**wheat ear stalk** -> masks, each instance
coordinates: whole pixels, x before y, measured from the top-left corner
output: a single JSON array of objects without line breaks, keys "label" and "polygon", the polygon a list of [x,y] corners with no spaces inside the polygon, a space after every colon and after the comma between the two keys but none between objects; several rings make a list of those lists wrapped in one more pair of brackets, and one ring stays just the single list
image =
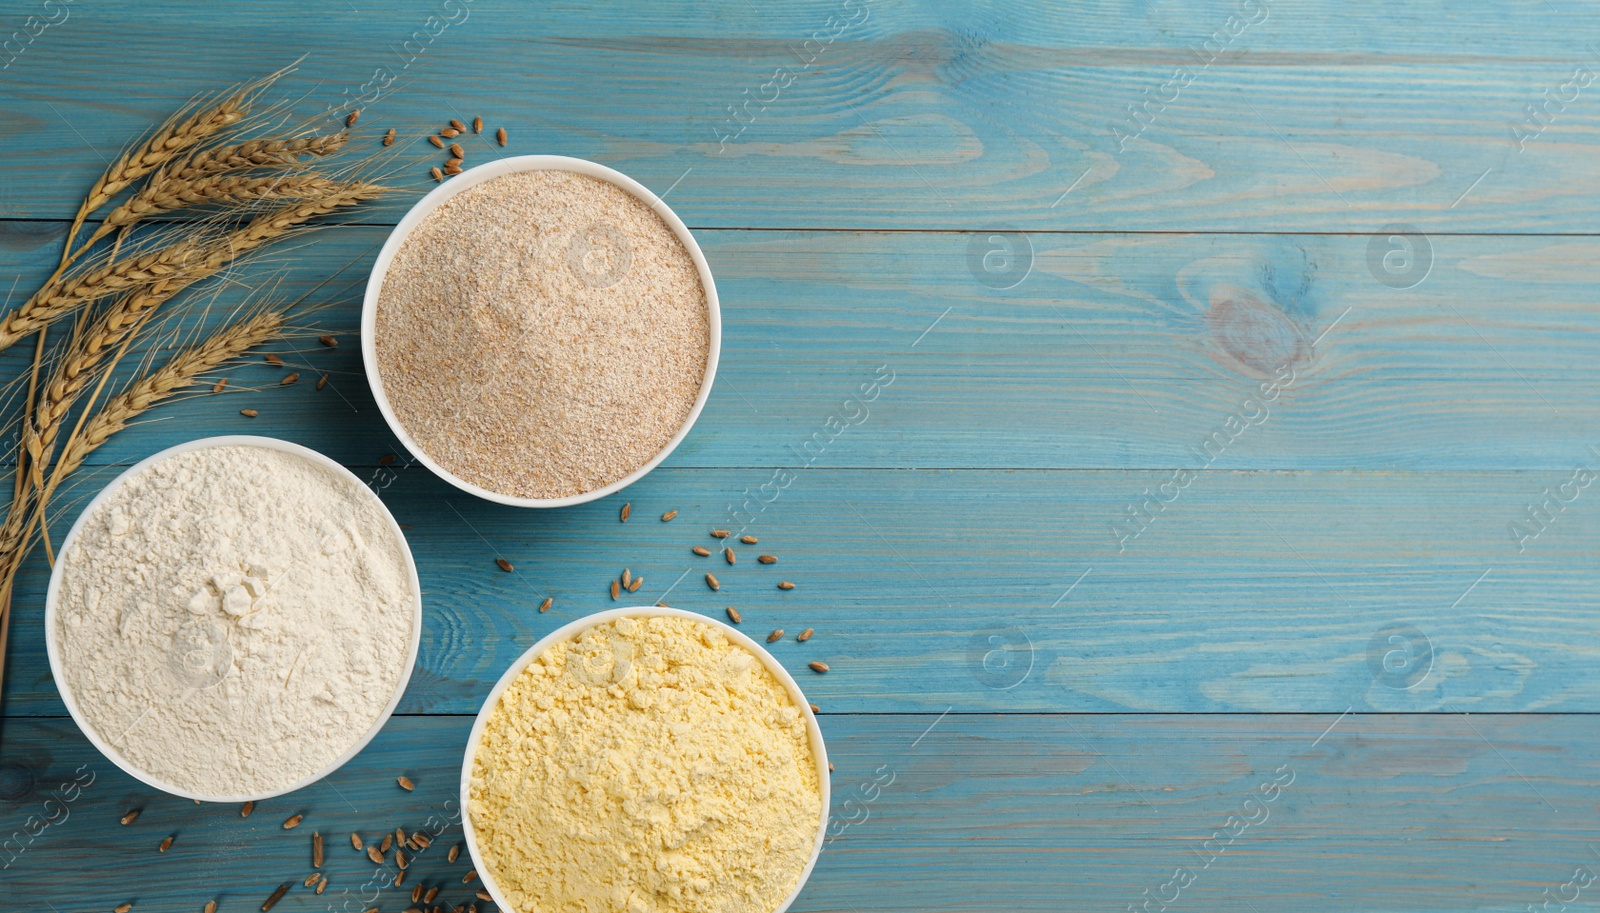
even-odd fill
[{"label": "wheat ear stalk", "polygon": [[23,555],[21,547],[24,533],[32,513],[32,506],[34,502],[34,490],[29,486],[9,507],[3,524],[0,524],[0,579],[5,580],[5,587],[9,588],[12,576]]}]

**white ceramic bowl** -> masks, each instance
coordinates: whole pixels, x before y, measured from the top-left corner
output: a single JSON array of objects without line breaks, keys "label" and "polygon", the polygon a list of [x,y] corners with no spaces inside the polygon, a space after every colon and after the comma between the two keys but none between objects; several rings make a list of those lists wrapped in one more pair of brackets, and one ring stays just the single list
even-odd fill
[{"label": "white ceramic bowl", "polygon": [[[365,292],[360,331],[365,372],[377,406],[392,431],[417,461],[455,487],[484,499],[513,506],[547,508],[576,505],[608,496],[639,480],[666,459],[688,434],[709,399],[719,360],[721,336],[719,300],[711,271],[700,247],[682,220],[653,192],[627,175],[595,162],[557,155],[529,155],[504,158],[465,170],[429,192],[411,208],[393,230],[374,262]],[[469,187],[513,172],[559,170],[574,172],[612,183],[646,203],[672,230],[690,254],[703,286],[708,314],[708,352],[704,375],[695,401],[681,428],[653,458],[625,477],[596,490],[560,498],[522,498],[496,492],[464,480],[439,465],[417,444],[398,420],[385,392],[376,359],[375,328],[378,302],[387,269],[413,229],[445,201]]]},{"label": "white ceramic bowl", "polygon": [[588,628],[623,617],[680,617],[714,626],[733,642],[753,653],[784,687],[805,719],[821,793],[821,811],[812,852],[792,891],[771,913],[783,913],[789,909],[805,885],[817,862],[823,845],[830,805],[830,777],[826,752],[820,728],[807,700],[795,680],[764,647],[733,627],[712,618],[680,609],[656,606],[611,609],[592,614],[564,625],[539,640],[515,661],[497,682],[482,706],[469,735],[460,782],[460,803],[465,841],[479,877],[501,910],[515,910],[497,884],[493,873],[479,851],[470,812],[470,786],[475,755],[488,719],[503,693],[531,662],[552,645],[572,639]]},{"label": "white ceramic bowl", "polygon": [[65,556],[73,548],[85,520],[95,512],[99,505],[125,482],[148,467],[171,456],[218,446],[253,446],[293,454],[349,480],[381,510],[399,544],[414,597],[412,627],[405,667],[386,705],[369,729],[334,761],[322,769],[281,789],[246,795],[216,795],[189,791],[152,776],[131,763],[90,724],[78,705],[63,667],[58,638],[58,606],[63,564],[57,561],[48,586],[44,621],[49,666],[67,710],[89,741],[125,773],[159,790],[185,798],[224,803],[257,801],[292,792],[322,779],[357,755],[385,725],[407,686],[418,654],[422,617],[421,592],[414,559],[401,529],[377,495],[371,492],[361,480],[340,464],[317,452],[297,444],[273,438],[247,435],[227,435],[199,439],[167,448],[129,467],[95,496],[81,512],[57,553]]}]

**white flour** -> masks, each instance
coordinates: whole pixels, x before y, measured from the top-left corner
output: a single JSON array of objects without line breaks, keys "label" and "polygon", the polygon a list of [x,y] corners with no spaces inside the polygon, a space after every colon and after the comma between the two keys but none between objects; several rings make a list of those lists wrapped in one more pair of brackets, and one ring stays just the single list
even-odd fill
[{"label": "white flour", "polygon": [[376,498],[358,484],[296,455],[261,447],[228,445],[184,453],[163,460],[129,479],[96,508],[60,561],[57,646],[68,687],[91,728],[136,767],[180,789],[220,798],[263,795],[283,789],[329,764],[366,734],[384,709],[405,669],[416,604],[400,543]]}]

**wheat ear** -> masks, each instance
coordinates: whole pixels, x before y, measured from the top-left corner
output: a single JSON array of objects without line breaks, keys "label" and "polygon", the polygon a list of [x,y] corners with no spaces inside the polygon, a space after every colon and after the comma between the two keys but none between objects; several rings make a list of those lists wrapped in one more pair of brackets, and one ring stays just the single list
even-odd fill
[{"label": "wheat ear", "polygon": [[314,218],[345,208],[376,199],[384,194],[388,188],[372,182],[355,181],[335,185],[324,195],[299,201],[265,213],[255,218],[243,228],[231,234],[213,248],[217,250],[234,250],[241,252],[258,247],[292,230]]},{"label": "wheat ear", "polygon": [[125,292],[132,288],[175,276],[192,267],[201,249],[193,240],[185,240],[128,259],[116,260],[90,272],[72,278],[58,277],[49,282],[20,306],[0,319],[0,351],[5,350],[26,336],[48,325],[82,305]]},{"label": "wheat ear", "polygon": [[139,415],[163,400],[199,382],[201,377],[242,356],[250,350],[278,336],[285,325],[286,315],[280,311],[273,311],[233,324],[214,334],[204,342],[178,353],[158,369],[147,374],[111,400],[84,425],[80,433],[67,445],[52,472],[51,482],[42,500],[47,500],[61,479],[78,469],[88,455]]},{"label": "wheat ear", "polygon": [[173,183],[186,183],[220,173],[294,166],[307,156],[325,157],[338,151],[348,142],[349,134],[342,132],[336,134],[307,136],[290,139],[264,137],[202,150],[168,165],[149,182],[151,186]]},{"label": "wheat ear", "polygon": [[[252,186],[226,185],[215,181],[197,191],[193,186],[208,177],[232,171],[297,164],[302,156],[327,156],[341,149],[349,137],[347,133],[284,140],[265,138],[205,150],[162,169],[133,200],[112,212],[106,222],[124,226],[135,219],[117,216],[125,209],[132,211],[177,208],[182,198],[207,197],[207,202],[216,202],[226,196],[257,198],[261,196],[300,197],[314,190],[303,181],[275,188],[261,182]],[[195,246],[185,241],[131,259],[112,262],[84,275],[68,279],[59,272],[22,305],[0,319],[0,351],[4,351],[25,336],[48,325],[78,307],[178,273],[194,258]],[[323,184],[314,189],[326,195],[331,185]],[[102,236],[99,232],[85,246]]]},{"label": "wheat ear", "polygon": [[147,217],[190,207],[206,205],[244,204],[273,199],[309,198],[327,195],[339,186],[339,182],[315,175],[279,175],[263,177],[218,174],[189,181],[150,182],[135,196],[109,213],[100,226],[83,244],[84,250],[111,232],[131,225]]},{"label": "wheat ear", "polygon": [[102,207],[128,186],[214,134],[238,123],[249,113],[251,105],[258,95],[291,69],[285,68],[225,93],[218,99],[214,96],[193,102],[183,107],[160,126],[142,143],[125,153],[109,166],[91,188],[80,207],[69,230],[62,261],[64,266],[76,256],[72,251],[72,241],[88,216]]},{"label": "wheat ear", "polygon": [[[136,289],[114,304],[59,363],[52,378],[40,394],[31,424],[25,429],[23,443],[35,484],[42,483],[42,467],[47,464],[64,419],[109,350],[117,348],[163,303],[189,285],[216,272],[238,257],[284,235],[316,217],[380,196],[386,189],[363,181],[339,186],[325,197],[295,203],[265,214],[210,246],[192,270]],[[4,537],[0,535],[0,549],[4,548]]]},{"label": "wheat ear", "polygon": [[[126,298],[103,317],[96,331],[87,336],[81,349],[84,354],[97,353],[120,343],[123,336],[144,319],[148,312],[188,284],[213,274],[240,256],[275,240],[317,217],[376,198],[386,191],[382,186],[364,182],[343,183],[325,182],[326,186],[322,194],[265,213],[206,247],[199,256],[190,262],[190,268],[175,276],[158,282]],[[176,282],[183,283],[168,291],[161,287]]]},{"label": "wheat ear", "polygon": [[182,110],[153,134],[143,145],[125,154],[110,166],[95,183],[81,204],[69,229],[62,260],[63,267],[82,252],[73,250],[72,243],[87,217],[98,210],[134,182],[207,137],[240,121],[247,112],[238,93],[225,99],[218,105],[197,110],[192,106]]}]

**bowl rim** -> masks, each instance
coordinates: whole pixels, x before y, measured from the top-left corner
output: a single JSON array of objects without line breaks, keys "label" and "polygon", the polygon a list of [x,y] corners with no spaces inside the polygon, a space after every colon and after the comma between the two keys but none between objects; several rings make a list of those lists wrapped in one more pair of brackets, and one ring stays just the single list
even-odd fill
[{"label": "bowl rim", "polygon": [[104,756],[130,777],[171,795],[208,802],[233,803],[262,800],[290,793],[319,781],[359,754],[388,722],[408,686],[418,656],[422,623],[421,589],[414,557],[402,530],[379,496],[346,467],[310,448],[286,440],[256,435],[224,435],[202,438],[168,447],[132,464],[97,493],[82,509],[57,552],[60,557],[70,553],[86,521],[114,491],[144,470],[174,455],[223,446],[252,446],[293,454],[351,481],[378,506],[400,548],[412,594],[411,630],[404,668],[387,703],[368,730],[332,763],[286,786],[258,793],[234,795],[209,794],[180,788],[142,770],[130,762],[88,722],[63,671],[63,661],[58,643],[58,608],[65,561],[57,561],[51,573],[47,591],[44,618],[46,646],[50,670],[68,712],[82,733]]},{"label": "bowl rim", "polygon": [[[360,320],[361,349],[366,377],[378,408],[389,428],[414,459],[449,484],[480,498],[516,507],[557,508],[580,504],[606,497],[638,481],[663,462],[682,442],[697,421],[709,399],[719,363],[721,340],[720,305],[715,282],[703,252],[686,224],[659,196],[628,175],[596,162],[567,156],[540,154],[507,157],[469,168],[434,188],[414,204],[392,230],[374,262],[367,281]],[[622,478],[592,491],[556,498],[523,498],[496,492],[464,479],[441,466],[412,438],[397,417],[386,394],[377,362],[375,331],[378,303],[385,275],[400,247],[418,224],[451,197],[482,182],[513,173],[541,170],[571,171],[614,184],[647,204],[670,228],[689,253],[702,283],[708,318],[708,352],[702,381],[691,411],[672,438],[651,459]]]},{"label": "bowl rim", "polygon": [[584,630],[620,618],[677,617],[705,623],[719,630],[733,642],[750,651],[781,683],[805,719],[811,749],[819,780],[821,804],[817,831],[810,856],[790,893],[771,913],[785,913],[797,899],[817,864],[825,839],[830,811],[831,783],[826,748],[819,724],[802,690],[792,676],[765,647],[735,628],[719,620],[699,613],[666,606],[634,606],[604,610],[580,617],[546,634],[514,660],[489,693],[476,717],[468,738],[462,767],[459,798],[464,841],[478,876],[499,907],[506,910],[517,909],[509,903],[479,851],[470,811],[470,789],[474,759],[488,719],[503,693],[533,660],[554,644],[573,639]]}]

